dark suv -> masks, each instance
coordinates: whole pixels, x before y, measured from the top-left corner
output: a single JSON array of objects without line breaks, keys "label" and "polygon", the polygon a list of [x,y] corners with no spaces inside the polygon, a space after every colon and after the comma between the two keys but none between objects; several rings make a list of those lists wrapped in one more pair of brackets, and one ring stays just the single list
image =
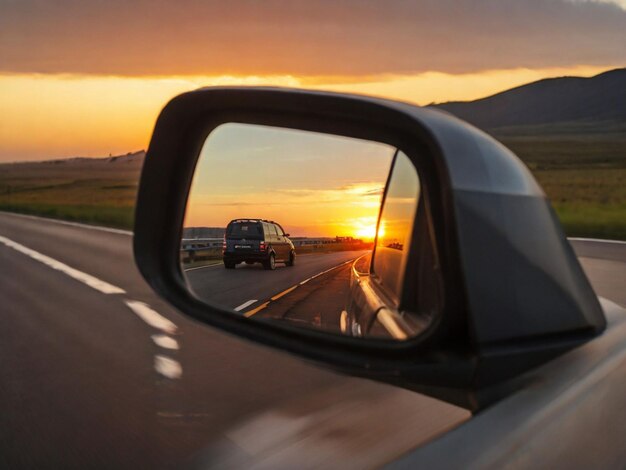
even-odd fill
[{"label": "dark suv", "polygon": [[250,264],[260,261],[265,269],[274,270],[277,262],[283,262],[288,266],[294,266],[296,254],[294,246],[280,225],[276,222],[260,219],[234,219],[227,225],[223,247],[223,260],[225,268],[234,269],[237,263],[243,262]]}]

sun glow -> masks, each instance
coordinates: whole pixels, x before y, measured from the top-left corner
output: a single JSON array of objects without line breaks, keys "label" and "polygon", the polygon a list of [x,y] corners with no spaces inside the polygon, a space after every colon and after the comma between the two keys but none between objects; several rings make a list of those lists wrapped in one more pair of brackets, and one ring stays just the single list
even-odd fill
[{"label": "sun glow", "polygon": [[[355,231],[356,238],[360,238],[366,240],[374,240],[377,234],[376,229],[376,224],[375,222],[368,225],[356,224]],[[384,227],[382,225],[378,230],[378,237],[380,238],[384,237],[385,233]]]}]

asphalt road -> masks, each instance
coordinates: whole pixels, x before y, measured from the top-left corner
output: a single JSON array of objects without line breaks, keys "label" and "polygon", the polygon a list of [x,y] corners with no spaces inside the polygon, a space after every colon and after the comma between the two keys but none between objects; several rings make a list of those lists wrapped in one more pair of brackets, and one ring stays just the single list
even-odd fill
[{"label": "asphalt road", "polygon": [[[467,411],[415,393],[369,381],[341,376],[281,353],[253,345],[191,321],[156,297],[137,272],[132,257],[130,235],[0,213],[0,434],[0,468],[169,468],[260,464],[269,468],[302,468],[320,466],[359,468],[376,466],[389,461],[469,418]],[[626,245],[589,245],[576,241],[576,249],[589,246],[582,261],[598,293],[623,304],[626,261],[622,257]]]},{"label": "asphalt road", "polygon": [[239,311],[243,313],[253,310],[271,298],[322,273],[339,267],[349,261],[363,255],[366,251],[345,251],[341,252],[301,255],[297,257],[295,266],[288,267],[281,263],[277,263],[276,271],[268,271],[263,269],[262,265],[257,263],[252,265],[240,264],[233,270],[226,270],[222,263],[198,268],[191,268],[184,273],[197,296],[225,308],[234,309],[247,305]]}]

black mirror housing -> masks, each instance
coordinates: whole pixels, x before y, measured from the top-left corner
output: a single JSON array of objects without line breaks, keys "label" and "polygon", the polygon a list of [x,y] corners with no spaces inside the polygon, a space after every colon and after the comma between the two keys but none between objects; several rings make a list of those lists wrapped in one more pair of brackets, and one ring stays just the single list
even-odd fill
[{"label": "black mirror housing", "polygon": [[[204,323],[275,348],[282,349],[346,373],[402,385],[476,410],[492,399],[497,386],[599,334],[606,327],[603,311],[545,196],[526,167],[510,151],[479,130],[447,114],[402,103],[366,97],[288,89],[235,87],[202,89],[175,97],[163,110],[156,124],[141,177],[136,211],[134,249],[139,270],[154,289],[184,313]],[[287,327],[281,328],[229,314],[198,301],[186,289],[177,254],[186,200],[199,150],[209,132],[224,122],[254,123],[314,131],[378,141],[396,146],[407,154],[423,176],[443,278],[445,302],[442,313],[424,334],[404,342],[370,342]]]}]

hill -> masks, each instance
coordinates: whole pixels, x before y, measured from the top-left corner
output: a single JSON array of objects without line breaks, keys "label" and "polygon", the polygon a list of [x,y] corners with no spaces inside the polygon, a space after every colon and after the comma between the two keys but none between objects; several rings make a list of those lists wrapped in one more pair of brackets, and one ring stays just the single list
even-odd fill
[{"label": "hill", "polygon": [[431,106],[455,115],[485,130],[515,152],[530,168],[552,202],[569,236],[626,239],[626,69],[616,69],[589,78],[565,77],[540,80],[481,99],[469,102],[450,102]]},{"label": "hill", "polygon": [[609,71],[589,78],[573,77],[563,77],[540,80],[481,99],[469,102],[448,102],[431,106],[451,113],[485,130],[494,131],[500,128],[553,126],[555,130],[571,130],[580,131],[581,127],[589,131],[596,127],[623,132],[626,121],[626,68]]}]

